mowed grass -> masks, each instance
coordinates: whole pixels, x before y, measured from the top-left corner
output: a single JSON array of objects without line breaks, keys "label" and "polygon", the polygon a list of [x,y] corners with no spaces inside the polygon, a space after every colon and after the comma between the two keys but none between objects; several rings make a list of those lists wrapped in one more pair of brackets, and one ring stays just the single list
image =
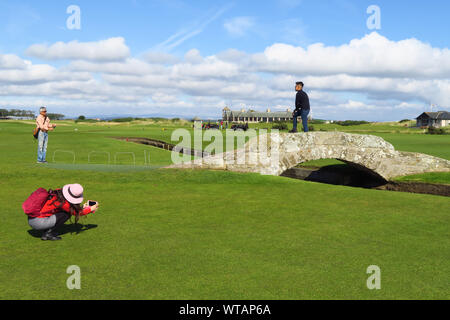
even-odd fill
[{"label": "mowed grass", "polygon": [[[143,166],[147,165],[156,166],[168,165],[171,161],[171,154],[161,149],[117,140],[109,137],[134,135],[141,132],[143,128],[130,128],[124,125],[121,130],[105,127],[67,124],[63,122],[57,127],[57,131],[49,134],[49,141],[47,153],[47,161],[53,164],[76,164],[80,165],[87,164]],[[0,134],[3,140],[3,144],[8,146],[0,156],[0,161],[18,164],[35,163],[37,151],[37,141],[32,137],[31,132],[34,126],[22,123],[6,122],[0,124]],[[152,128],[146,134],[154,136],[159,130]]]},{"label": "mowed grass", "polygon": [[[35,165],[36,147],[27,125],[12,125],[0,123],[0,198],[2,221],[0,249],[0,299],[448,299],[450,236],[448,230],[450,200],[444,197],[360,189],[326,185],[278,177],[211,171],[184,171],[154,168],[170,163],[170,152],[105,138],[100,128],[75,131],[70,127],[61,127],[50,137],[49,154],[58,149],[74,150],[81,165],[70,165],[70,159],[46,166]],[[65,233],[61,242],[44,242],[32,236],[21,206],[26,197],[38,187],[53,188],[76,182],[84,184],[86,198],[101,202],[101,210],[81,221],[91,229],[78,233]],[[151,151],[156,167],[145,165],[144,160],[135,167],[126,164],[117,166],[97,164],[88,166],[87,157],[93,146],[106,153]],[[366,268],[371,265],[379,265],[382,273],[381,290],[368,290]],[[81,290],[68,291],[66,268],[77,264],[81,269]]]},{"label": "mowed grass", "polygon": [[440,173],[430,173],[414,175],[400,177],[395,179],[395,181],[406,182],[432,183],[435,184],[446,184],[450,185],[450,172],[444,172]]},{"label": "mowed grass", "polygon": [[[76,123],[73,121],[52,121],[58,125],[57,130],[57,134],[51,136],[51,138],[61,141],[73,151],[86,162],[90,152],[99,151],[95,156],[100,157],[100,153],[106,149],[110,149],[111,145],[118,145],[108,141],[120,137],[128,138],[137,137],[148,138],[195,149],[201,149],[210,152],[222,152],[227,150],[227,140],[225,137],[225,130],[221,131],[217,130],[199,131],[196,132],[203,134],[205,139],[200,138],[196,138],[192,124],[187,122],[168,122],[161,124],[156,124],[150,121],[138,121],[131,123],[112,123],[106,122],[94,123],[84,122]],[[5,128],[5,132],[13,133],[18,132],[22,133],[27,130],[32,131],[35,126],[35,121],[5,121],[1,123]],[[233,143],[235,149],[249,140],[250,136],[246,136],[245,133],[233,132],[235,135]],[[83,145],[83,149],[79,148],[74,150],[71,141],[74,137],[78,137],[78,140],[84,140],[87,144]],[[215,139],[219,134],[222,138],[222,149],[216,150],[217,149],[210,150],[213,141],[215,145],[220,146],[219,139]],[[122,141],[120,143],[125,146],[129,143]],[[57,152],[59,157],[62,153],[58,148]],[[91,143],[89,142],[102,141],[98,143]],[[142,147],[142,151],[149,147]],[[66,155],[71,160],[70,156],[67,152]],[[55,150],[51,150],[52,155]],[[242,139],[237,138],[241,135]],[[89,140],[85,138],[89,136]]]}]

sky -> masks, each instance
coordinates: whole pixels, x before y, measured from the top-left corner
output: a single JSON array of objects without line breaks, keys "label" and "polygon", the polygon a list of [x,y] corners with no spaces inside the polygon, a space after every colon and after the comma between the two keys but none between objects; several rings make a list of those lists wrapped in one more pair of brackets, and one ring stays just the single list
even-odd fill
[{"label": "sky", "polygon": [[226,105],[232,109],[285,110],[295,108],[295,81],[303,81],[310,97],[313,117],[332,120],[355,120],[390,121],[414,118],[426,111],[450,110],[450,78],[449,21],[450,2],[439,0],[420,1],[412,0],[298,0],[242,1],[124,0],[21,1],[0,0],[0,108],[35,110],[44,105],[53,113],[63,113],[68,117],[126,115],[216,119],[221,117],[221,111]]}]

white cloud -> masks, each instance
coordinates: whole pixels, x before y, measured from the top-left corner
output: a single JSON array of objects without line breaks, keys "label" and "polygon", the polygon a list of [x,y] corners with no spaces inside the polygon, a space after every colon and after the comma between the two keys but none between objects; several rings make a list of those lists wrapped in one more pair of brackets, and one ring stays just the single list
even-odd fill
[{"label": "white cloud", "polygon": [[224,27],[230,35],[240,37],[245,35],[255,24],[255,19],[252,17],[244,16],[240,16],[242,17],[236,17],[228,20],[224,23]]},{"label": "white cloud", "polygon": [[120,62],[113,62],[97,63],[88,61],[80,60],[74,61],[69,64],[68,69],[74,71],[80,71],[109,74],[139,75],[144,75],[156,73],[162,73],[166,71],[163,65],[150,64],[144,61],[134,58],[129,58],[125,60]]},{"label": "white cloud", "polygon": [[342,110],[343,109],[359,109],[357,110],[366,109],[374,109],[375,107],[371,105],[368,105],[363,102],[359,101],[349,100],[347,102],[339,104],[337,107]]},{"label": "white cloud", "polygon": [[3,69],[24,69],[31,63],[28,61],[22,60],[22,59],[15,55],[11,54],[1,55],[0,53],[0,70]]},{"label": "white cloud", "polygon": [[[301,80],[305,82],[305,89],[310,96],[314,116],[321,115],[325,118],[339,117],[367,119],[381,117],[388,119],[410,117],[433,102],[443,109],[450,107],[450,61],[448,48],[434,48],[429,45],[413,39],[394,42],[374,33],[343,45],[334,47],[317,44],[305,48],[276,43],[257,55],[231,49],[209,56],[204,56],[196,49],[189,50],[183,58],[153,51],[139,58],[116,55],[114,60],[110,61],[105,52],[101,53],[97,50],[102,42],[88,43],[89,50],[72,54],[75,58],[65,53],[66,47],[59,51],[50,46],[44,56],[70,58],[69,64],[58,68],[49,64],[34,64],[15,55],[0,55],[0,95],[13,101],[45,100],[67,106],[77,100],[76,106],[89,105],[97,115],[95,104],[101,109],[118,107],[122,110],[130,110],[144,114],[154,110],[169,110],[173,112],[191,112],[192,116],[204,114],[220,114],[220,108],[230,103],[234,106],[248,106],[260,111],[275,106],[282,109],[292,108],[295,100],[294,82]],[[340,114],[337,110],[345,110],[345,114]],[[125,44],[123,38],[119,43]]]},{"label": "white cloud", "polygon": [[323,76],[309,76],[303,78],[306,88],[312,88],[316,90],[329,90],[339,92],[354,92],[370,94],[376,96],[380,99],[395,98],[399,100],[415,100],[419,99],[426,103],[433,101],[444,106],[450,106],[450,79],[419,79],[401,78],[403,79],[393,78],[359,77],[342,74],[341,75]]},{"label": "white cloud", "polygon": [[177,57],[171,54],[162,52],[149,51],[143,55],[143,59],[147,62],[151,64],[173,64],[178,62],[179,60]]},{"label": "white cloud", "polygon": [[92,77],[89,73],[79,72],[71,72],[59,70],[52,66],[43,64],[41,65],[34,65],[27,63],[25,68],[2,70],[0,73],[0,84],[13,84],[32,85],[49,82],[56,81],[69,80],[67,79],[86,81],[90,80]]},{"label": "white cloud", "polygon": [[[250,57],[244,52],[234,49],[228,49],[228,50],[219,53],[215,56],[220,60],[228,62],[241,63]],[[244,63],[247,64],[249,63]]]},{"label": "white cloud", "polygon": [[340,46],[326,46],[321,43],[312,44],[306,48],[279,43],[269,47],[262,53],[254,56],[253,61],[261,71],[302,75],[308,74],[313,75],[347,74],[352,75],[361,75],[398,78],[403,77],[437,78],[446,77],[450,74],[450,50],[446,48],[442,49],[434,48],[427,44],[415,39],[409,39],[396,42],[391,41],[375,32],[360,39],[354,39],[348,44]]},{"label": "white cloud", "polygon": [[185,54],[185,58],[184,56],[186,62],[192,64],[199,64],[204,61],[203,57],[201,55],[199,50],[195,49],[191,49]]},{"label": "white cloud", "polygon": [[66,43],[62,42],[58,42],[50,46],[43,44],[36,44],[29,47],[26,51],[27,55],[45,60],[78,60],[101,61],[118,61],[126,59],[130,55],[130,51],[125,42],[125,38],[117,37],[95,42],[84,42],[73,41]]},{"label": "white cloud", "polygon": [[177,75],[183,78],[192,78],[192,77],[204,79],[227,78],[237,77],[241,75],[241,72],[239,70],[239,66],[233,63],[223,61],[214,56],[205,58],[200,58],[202,57],[196,55],[195,58],[191,56],[186,58],[186,62],[177,64],[172,67],[172,73]]}]

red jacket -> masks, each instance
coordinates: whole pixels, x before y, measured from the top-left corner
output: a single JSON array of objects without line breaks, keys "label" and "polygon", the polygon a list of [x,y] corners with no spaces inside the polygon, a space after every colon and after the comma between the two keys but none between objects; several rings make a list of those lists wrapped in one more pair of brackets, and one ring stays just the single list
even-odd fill
[{"label": "red jacket", "polygon": [[[61,203],[58,201],[52,202],[56,199],[56,195],[51,198],[51,199],[47,201],[43,207],[40,212],[40,215],[36,218],[46,218],[51,216],[59,212],[63,211],[69,213],[70,213],[70,203],[66,200],[60,209],[59,207]],[[80,216],[84,216],[89,214],[92,213],[91,208],[87,207],[80,212]]]}]

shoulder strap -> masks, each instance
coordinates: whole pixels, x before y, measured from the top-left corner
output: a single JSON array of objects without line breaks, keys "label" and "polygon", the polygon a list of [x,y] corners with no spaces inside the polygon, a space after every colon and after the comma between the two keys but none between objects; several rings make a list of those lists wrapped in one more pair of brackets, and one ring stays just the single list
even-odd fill
[{"label": "shoulder strap", "polygon": [[[48,197],[46,203],[56,197],[56,193],[55,190],[50,189],[46,192],[48,192]],[[59,211],[61,209],[59,208],[55,208],[51,210],[46,212],[42,212],[40,213],[46,214],[55,213]],[[52,205],[57,201],[57,198],[52,201],[54,202],[51,202],[51,206]]]}]

